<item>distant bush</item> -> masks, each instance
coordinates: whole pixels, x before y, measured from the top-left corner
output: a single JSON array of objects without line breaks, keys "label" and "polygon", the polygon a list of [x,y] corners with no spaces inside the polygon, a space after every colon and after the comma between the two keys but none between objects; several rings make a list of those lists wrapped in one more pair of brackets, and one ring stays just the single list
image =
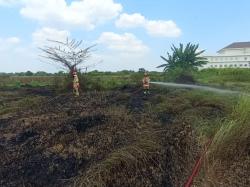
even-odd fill
[{"label": "distant bush", "polygon": [[204,82],[210,83],[211,82],[250,82],[250,69],[235,69],[232,68],[228,69],[205,69],[200,71],[196,73],[195,77],[200,80]]},{"label": "distant bush", "polygon": [[[87,73],[79,73],[78,75],[80,83],[80,89],[82,92],[90,90],[108,90],[117,89],[121,88],[126,85],[140,85],[144,75],[143,72],[121,71],[123,72],[102,72],[94,71]],[[71,75],[61,72],[59,72],[52,76],[36,76],[35,74],[32,76],[14,76],[4,75],[0,77],[0,87],[9,87],[13,88],[28,87],[48,87],[57,91],[58,92],[68,92],[72,90],[72,81],[73,79]],[[151,81],[164,81],[166,80],[163,73],[155,72],[149,72],[149,74]],[[43,75],[43,73],[41,72],[38,74]]]},{"label": "distant bush", "polygon": [[165,74],[166,76],[166,80],[171,82],[182,83],[187,83],[192,84],[196,82],[194,77],[193,75],[193,71],[187,71],[182,68],[176,68],[172,70],[170,70]]},{"label": "distant bush", "polygon": [[55,76],[51,79],[53,79],[52,88],[59,92],[63,92],[67,90],[69,88],[70,84],[72,81],[69,75],[64,75],[66,76]]}]

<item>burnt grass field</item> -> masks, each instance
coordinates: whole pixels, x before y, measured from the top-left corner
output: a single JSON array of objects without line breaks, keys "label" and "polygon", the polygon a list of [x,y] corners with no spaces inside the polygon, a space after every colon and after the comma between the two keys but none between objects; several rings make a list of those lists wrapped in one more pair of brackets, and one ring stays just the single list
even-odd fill
[{"label": "burnt grass field", "polygon": [[[188,95],[188,90],[163,89],[153,88],[149,96],[144,96],[139,86],[126,86],[112,91],[92,91],[81,93],[80,97],[76,98],[69,93],[63,94],[56,94],[52,91],[44,89],[37,89],[1,90],[1,105],[13,105],[14,110],[6,111],[0,115],[0,186],[122,186],[158,186],[166,187],[183,186],[191,172],[193,166],[201,151],[201,147],[197,140],[197,134],[192,125],[197,117],[201,120],[206,121],[223,118],[229,109],[224,106],[223,102],[206,100],[201,98],[194,98]],[[33,98],[28,106],[19,101],[24,98]]]}]

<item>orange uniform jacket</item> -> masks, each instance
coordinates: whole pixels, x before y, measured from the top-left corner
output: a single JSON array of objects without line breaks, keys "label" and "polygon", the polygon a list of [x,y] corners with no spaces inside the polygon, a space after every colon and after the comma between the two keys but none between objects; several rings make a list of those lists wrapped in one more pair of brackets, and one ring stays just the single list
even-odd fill
[{"label": "orange uniform jacket", "polygon": [[143,86],[145,87],[149,87],[150,80],[149,77],[144,77],[143,80]]}]

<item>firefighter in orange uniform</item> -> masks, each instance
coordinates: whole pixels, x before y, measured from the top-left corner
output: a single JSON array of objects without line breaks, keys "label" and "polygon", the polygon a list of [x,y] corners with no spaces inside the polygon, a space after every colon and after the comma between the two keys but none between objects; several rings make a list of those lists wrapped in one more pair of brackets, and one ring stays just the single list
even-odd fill
[{"label": "firefighter in orange uniform", "polygon": [[146,95],[150,93],[149,90],[150,80],[149,76],[147,72],[145,72],[144,75],[144,77],[142,81],[143,83],[144,94]]},{"label": "firefighter in orange uniform", "polygon": [[76,97],[80,96],[79,95],[79,86],[80,88],[79,80],[77,74],[77,73],[75,70],[73,73],[73,93],[75,96]]}]

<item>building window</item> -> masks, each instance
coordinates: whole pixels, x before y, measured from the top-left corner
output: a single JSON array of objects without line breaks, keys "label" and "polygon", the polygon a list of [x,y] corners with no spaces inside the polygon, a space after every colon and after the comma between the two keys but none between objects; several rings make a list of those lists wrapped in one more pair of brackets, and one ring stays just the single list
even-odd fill
[{"label": "building window", "polygon": [[247,57],[245,57],[244,60],[247,60]]},{"label": "building window", "polygon": [[236,58],[235,56],[235,60],[238,60],[237,56]]},{"label": "building window", "polygon": [[227,65],[224,65],[224,67],[227,67]]},{"label": "building window", "polygon": [[235,67],[237,67],[237,64],[234,64]]},{"label": "building window", "polygon": [[229,67],[233,67],[232,63],[231,65],[230,63]]},{"label": "building window", "polygon": [[221,68],[224,66],[220,65],[220,69]]},{"label": "building window", "polygon": [[247,67],[247,64],[245,64],[245,67]]},{"label": "building window", "polygon": [[214,66],[217,68],[217,65]]},{"label": "building window", "polygon": [[240,64],[240,68],[241,67],[244,65]]}]

